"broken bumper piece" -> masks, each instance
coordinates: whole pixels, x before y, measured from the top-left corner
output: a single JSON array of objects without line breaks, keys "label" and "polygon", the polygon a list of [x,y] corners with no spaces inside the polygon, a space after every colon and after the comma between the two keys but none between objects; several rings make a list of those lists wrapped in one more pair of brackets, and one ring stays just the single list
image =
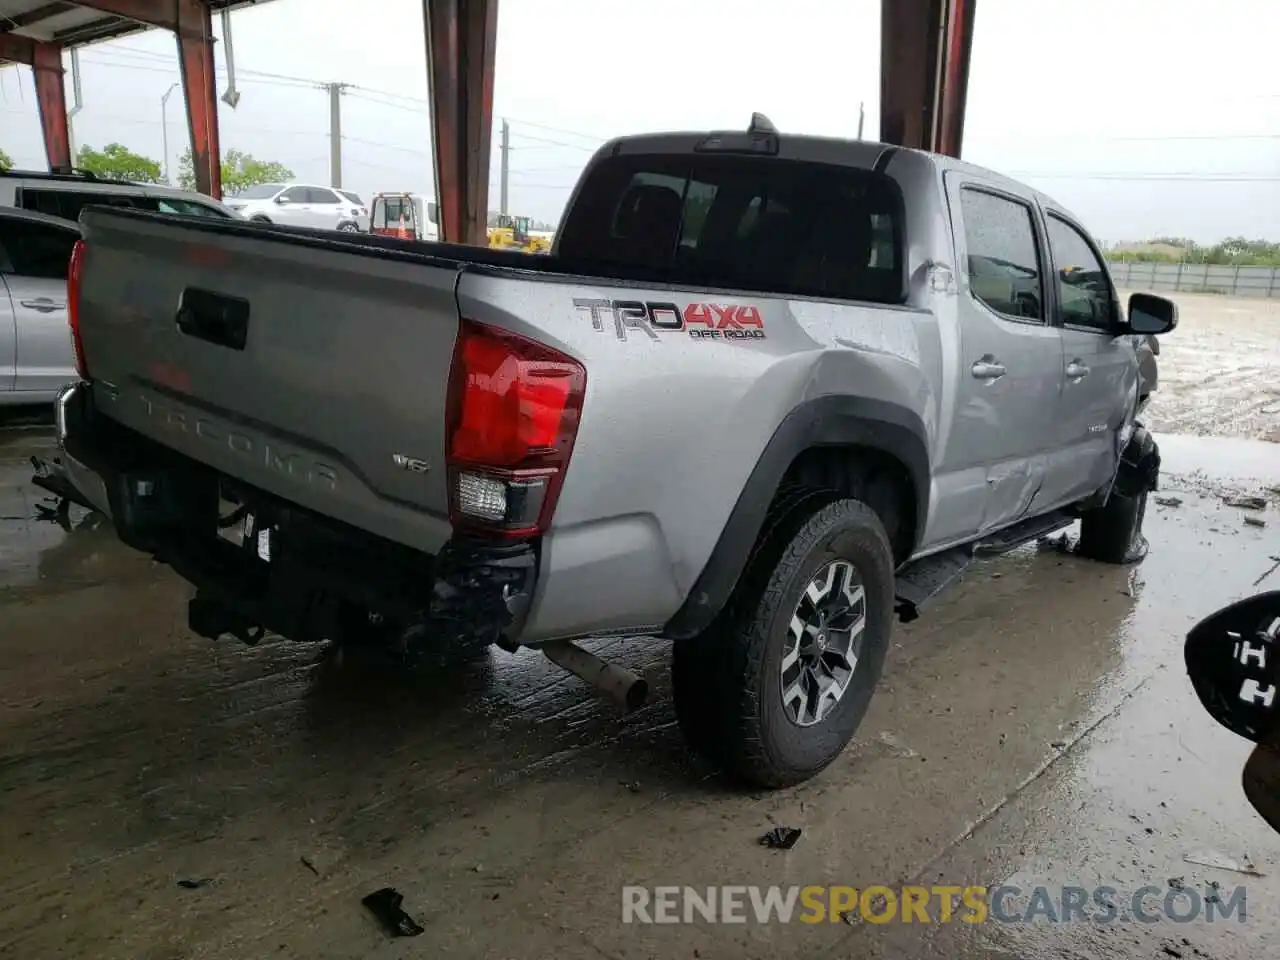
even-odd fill
[{"label": "broken bumper piece", "polygon": [[[232,480],[95,412],[89,390],[73,393],[58,417],[65,462],[76,464],[95,485],[122,542],[170,566],[198,590],[189,607],[189,627],[206,638],[229,634],[251,644],[268,632],[299,641],[337,640],[376,622],[425,626],[439,644],[467,638],[514,648],[532,601],[538,567],[533,545],[454,540],[435,556],[357,529]],[[253,515],[254,535],[228,539],[218,507],[229,489],[244,513]]]}]

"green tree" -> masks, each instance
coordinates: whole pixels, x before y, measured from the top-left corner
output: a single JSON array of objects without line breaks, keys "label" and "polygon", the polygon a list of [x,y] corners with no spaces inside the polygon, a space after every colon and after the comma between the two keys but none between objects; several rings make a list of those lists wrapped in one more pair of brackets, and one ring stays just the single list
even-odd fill
[{"label": "green tree", "polygon": [[78,149],[75,166],[102,178],[148,183],[157,183],[161,181],[161,163],[131,151],[119,143],[110,143],[99,152],[87,144]]},{"label": "green tree", "polygon": [[[230,149],[223,155],[221,165],[222,190],[225,196],[232,196],[250,186],[265,183],[286,182],[294,179],[295,175],[291,169],[277,162],[258,160],[246,152]],[[191,152],[189,148],[180,158],[178,168],[178,183],[185,189],[194,190],[196,183]]]},{"label": "green tree", "polygon": [[13,168],[12,160],[6,152],[0,149],[0,172],[5,172]]}]

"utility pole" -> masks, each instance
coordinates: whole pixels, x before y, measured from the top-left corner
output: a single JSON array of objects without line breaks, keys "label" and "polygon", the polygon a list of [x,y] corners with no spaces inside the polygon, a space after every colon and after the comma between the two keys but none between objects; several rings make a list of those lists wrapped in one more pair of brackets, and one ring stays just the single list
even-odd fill
[{"label": "utility pole", "polygon": [[341,188],[342,184],[341,111],[341,95],[347,84],[339,83],[331,83],[323,85],[328,91],[330,99],[330,172],[331,186],[335,188]]},{"label": "utility pole", "polygon": [[859,114],[857,132],[857,139],[862,141],[863,137],[865,116],[865,103],[860,101],[859,110]]},{"label": "utility pole", "polygon": [[73,107],[67,111],[68,147],[72,166],[75,167],[77,160],[77,151],[75,143],[74,118],[83,109],[83,103],[78,48],[73,48],[70,53],[73,95]]},{"label": "utility pole", "polygon": [[509,122],[503,118],[501,130],[500,196],[500,215],[508,215],[509,165],[509,153],[510,149],[509,134]]},{"label": "utility pole", "polygon": [[167,101],[174,91],[181,85],[176,82],[170,86],[161,99],[162,115],[163,161],[163,175],[166,184],[173,185],[170,175],[169,152],[169,146],[167,132]]}]

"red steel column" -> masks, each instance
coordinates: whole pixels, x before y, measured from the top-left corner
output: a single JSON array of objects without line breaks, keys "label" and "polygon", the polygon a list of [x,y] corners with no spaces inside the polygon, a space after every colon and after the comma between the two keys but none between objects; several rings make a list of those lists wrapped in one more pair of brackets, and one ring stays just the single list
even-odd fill
[{"label": "red steel column", "polygon": [[73,160],[71,156],[61,45],[37,42],[34,46],[32,65],[39,113],[47,161],[51,170],[71,168]]},{"label": "red steel column", "polygon": [[216,79],[214,63],[211,7],[193,0],[181,0],[174,4],[177,23],[174,27],[189,128],[193,171],[198,192],[219,199],[222,194]]},{"label": "red steel column", "polygon": [[946,25],[946,43],[942,55],[941,74],[940,107],[936,131],[935,152],[958,158],[961,150],[967,101],[967,90],[971,58],[976,0],[950,0]]},{"label": "red steel column", "polygon": [[959,157],[962,140],[976,0],[881,0],[881,141]]},{"label": "red steel column", "polygon": [[436,192],[442,241],[487,244],[488,188],[492,130],[493,94],[498,8],[498,0],[422,0],[425,26]]},{"label": "red steel column", "polygon": [[101,11],[174,32],[177,42],[180,73],[184,90],[192,152],[193,169],[198,192],[221,199],[221,168],[211,9],[206,0],[73,0],[73,5]]},{"label": "red steel column", "polygon": [[32,66],[40,119],[47,160],[51,170],[71,167],[69,130],[66,106],[61,45],[37,41],[9,33],[0,33],[0,64],[8,61]]}]

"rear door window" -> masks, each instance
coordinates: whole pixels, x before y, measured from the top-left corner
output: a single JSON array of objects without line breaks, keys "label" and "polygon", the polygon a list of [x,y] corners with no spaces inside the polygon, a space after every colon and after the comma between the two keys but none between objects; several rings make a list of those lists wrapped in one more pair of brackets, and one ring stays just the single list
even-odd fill
[{"label": "rear door window", "polygon": [[970,293],[994,312],[1020,320],[1044,321],[1043,296],[1040,263],[1033,211],[1027,203],[1002,195],[966,186],[961,191],[961,209],[967,254],[967,269]]},{"label": "rear door window", "polygon": [[340,199],[332,190],[316,187],[307,187],[307,202],[314,204],[334,205],[340,203]]},{"label": "rear door window", "polygon": [[44,223],[36,223],[16,218],[0,218],[0,270],[18,276],[46,279],[65,279],[72,249],[80,234],[72,227],[63,228]]},{"label": "rear door window", "polygon": [[733,156],[624,155],[604,160],[592,170],[567,218],[560,237],[560,253],[564,258],[642,279],[738,288],[822,298],[895,303],[904,299],[902,199],[892,179],[869,170],[772,158]]}]

